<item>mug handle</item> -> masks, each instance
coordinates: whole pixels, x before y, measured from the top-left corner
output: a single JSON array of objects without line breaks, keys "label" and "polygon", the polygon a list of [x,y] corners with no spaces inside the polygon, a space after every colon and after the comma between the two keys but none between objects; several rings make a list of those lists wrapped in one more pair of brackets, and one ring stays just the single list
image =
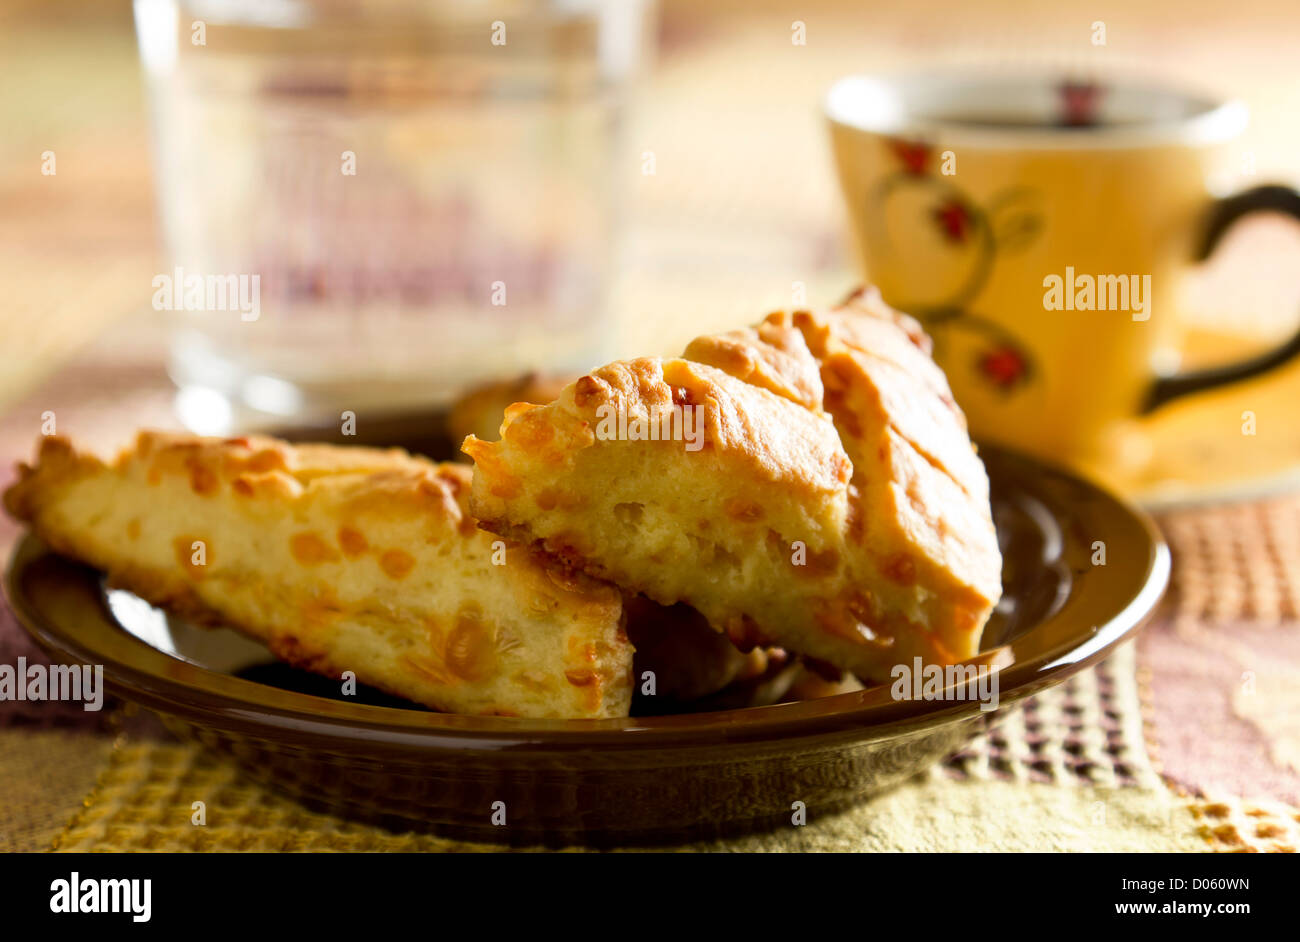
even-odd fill
[{"label": "mug handle", "polygon": [[[1286,363],[1300,355],[1300,329],[1291,338],[1273,349],[1236,363],[1179,373],[1157,379],[1153,384],[1141,410],[1143,414],[1149,413],[1175,398],[1229,384],[1260,375]],[[1279,212],[1300,222],[1300,192],[1285,185],[1262,185],[1216,201],[1212,204],[1194,261],[1203,262],[1211,256],[1229,229],[1241,219],[1253,213],[1269,211]]]}]

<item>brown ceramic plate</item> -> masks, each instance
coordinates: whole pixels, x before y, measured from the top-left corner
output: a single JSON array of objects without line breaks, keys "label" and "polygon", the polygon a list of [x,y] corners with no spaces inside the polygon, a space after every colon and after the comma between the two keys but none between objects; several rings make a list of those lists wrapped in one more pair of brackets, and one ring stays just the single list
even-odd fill
[{"label": "brown ceramic plate", "polygon": [[[7,594],[21,622],[46,649],[63,661],[102,664],[110,691],[159,713],[171,729],[197,738],[257,776],[311,803],[366,818],[494,841],[624,843],[715,836],[789,823],[793,801],[803,801],[811,818],[868,798],[956,750],[1016,703],[1101,659],[1145,622],[1167,586],[1169,552],[1152,524],[1140,512],[1076,477],[1007,451],[984,448],[1003,553],[1005,597],[985,632],[985,651],[999,650],[1000,707],[985,713],[971,700],[894,700],[887,686],[810,701],[744,709],[612,720],[548,721],[444,715],[378,695],[338,698],[338,685],[276,665],[264,649],[232,632],[201,630],[167,617],[128,593],[105,590],[100,574],[52,553],[31,536],[19,543],[6,577]],[[408,426],[372,426],[372,438],[421,445]],[[495,802],[505,802],[506,827],[491,824]],[[1105,546],[1105,565],[1092,564],[1098,543]]]}]

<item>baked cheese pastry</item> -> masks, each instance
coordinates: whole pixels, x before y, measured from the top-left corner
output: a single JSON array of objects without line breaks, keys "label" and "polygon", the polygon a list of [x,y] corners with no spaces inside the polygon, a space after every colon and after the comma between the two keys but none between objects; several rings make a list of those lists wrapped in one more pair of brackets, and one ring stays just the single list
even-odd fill
[{"label": "baked cheese pastry", "polygon": [[886,682],[896,664],[957,662],[978,653],[981,630],[1000,594],[1000,553],[990,513],[987,476],[969,440],[966,424],[916,322],[886,307],[875,292],[862,292],[831,312],[777,312],[753,328],[696,340],[679,359],[643,358],[612,363],[572,382],[551,405],[517,404],[508,409],[500,443],[468,438],[463,449],[476,461],[470,506],[484,528],[543,548],[567,564],[664,604],[688,603],[743,648],[774,644],[875,682]]},{"label": "baked cheese pastry", "polygon": [[521,545],[510,546],[479,529],[466,508],[471,472],[465,465],[433,463],[398,450],[289,444],[265,437],[223,439],[145,432],[110,465],[55,436],[42,440],[36,467],[20,466],[20,479],[5,495],[6,506],[52,548],[106,571],[110,582],[197,621],[232,626],[266,643],[278,658],[335,678],[351,670],[359,681],[440,710],[505,716],[583,718],[627,716],[632,700],[632,647],[624,631],[621,597],[614,588],[565,571]]}]

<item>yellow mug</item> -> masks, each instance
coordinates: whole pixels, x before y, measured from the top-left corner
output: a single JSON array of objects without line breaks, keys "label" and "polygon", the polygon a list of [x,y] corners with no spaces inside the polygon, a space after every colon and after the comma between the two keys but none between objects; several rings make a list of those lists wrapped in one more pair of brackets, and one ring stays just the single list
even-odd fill
[{"label": "yellow mug", "polygon": [[1247,214],[1272,209],[1300,219],[1300,195],[1286,186],[1261,186],[1226,199],[1211,199],[1206,184],[1224,145],[1246,127],[1246,107],[1165,89],[1073,83],[1042,76],[973,76],[934,74],[844,78],[831,87],[826,103],[836,164],[863,267],[889,303],[923,321],[975,436],[1107,474],[1138,470],[1120,466],[1143,458],[1130,446],[1136,419],[1175,397],[1251,377],[1300,355],[1300,335],[1261,356],[1223,367],[1187,373],[1161,372],[1176,363],[1181,331],[1174,305],[1179,281],[1192,263],[1208,258],[1230,226]]}]

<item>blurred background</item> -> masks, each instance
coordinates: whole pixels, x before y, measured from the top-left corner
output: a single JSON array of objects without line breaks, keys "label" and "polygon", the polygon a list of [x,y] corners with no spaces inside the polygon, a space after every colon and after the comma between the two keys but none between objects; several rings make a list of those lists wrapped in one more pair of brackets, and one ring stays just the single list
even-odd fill
[{"label": "blurred background", "polygon": [[[1239,178],[1216,181],[1225,191],[1265,181],[1300,181],[1299,72],[1300,7],[1288,2],[1205,3],[833,2],[413,2],[310,2],[137,2],[46,0],[4,0],[0,10],[0,262],[6,302],[0,314],[0,414],[24,441],[47,409],[76,422],[75,433],[118,442],[126,426],[186,423],[205,432],[352,409],[368,411],[444,403],[472,384],[533,368],[584,369],[612,356],[675,351],[698,332],[743,324],[805,292],[808,305],[838,300],[857,278],[819,104],[832,80],[847,73],[938,66],[1047,66],[1082,78],[1110,71],[1242,97],[1253,120],[1232,161]],[[1263,218],[1241,225],[1187,295],[1191,366],[1233,357],[1289,333],[1300,310],[1300,235],[1289,222]],[[159,311],[156,277],[187,272],[260,273],[261,303],[255,323],[235,312]],[[1195,429],[1206,425],[1213,403],[1162,411],[1154,475],[1196,476]],[[1291,369],[1218,396],[1223,417],[1239,414],[1242,396],[1289,428],[1300,371]],[[1096,22],[1106,23],[1106,46],[1092,43]]]}]

